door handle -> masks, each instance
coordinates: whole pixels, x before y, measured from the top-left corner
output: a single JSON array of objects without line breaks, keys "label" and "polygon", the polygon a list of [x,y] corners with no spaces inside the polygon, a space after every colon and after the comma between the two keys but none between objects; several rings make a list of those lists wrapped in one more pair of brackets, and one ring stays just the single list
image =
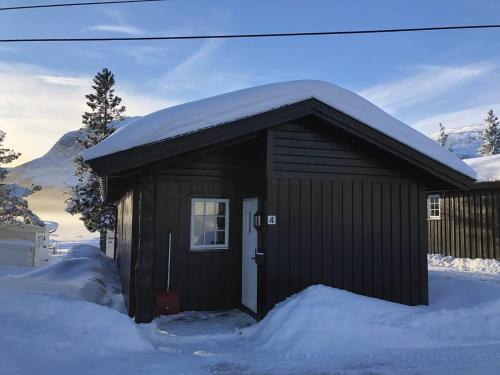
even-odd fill
[{"label": "door handle", "polygon": [[252,256],[251,259],[256,260],[257,256],[262,256],[266,255],[262,252],[259,252],[258,249],[255,249],[254,254],[253,258]]}]

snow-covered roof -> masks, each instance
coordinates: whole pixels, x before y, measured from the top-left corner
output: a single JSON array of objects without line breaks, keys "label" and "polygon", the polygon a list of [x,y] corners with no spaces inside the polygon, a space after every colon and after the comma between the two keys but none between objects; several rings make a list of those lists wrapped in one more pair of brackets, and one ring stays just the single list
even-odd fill
[{"label": "snow-covered roof", "polygon": [[465,175],[475,179],[475,172],[456,156],[429,138],[391,116],[367,100],[350,91],[330,83],[316,80],[301,80],[263,85],[224,94],[167,108],[137,119],[122,127],[105,140],[82,153],[86,161],[135,147],[173,138],[262,113],[309,99],[314,98],[385,134],[404,144]]},{"label": "snow-covered roof", "polygon": [[500,154],[495,155],[473,158],[463,160],[466,163],[476,171],[478,181],[500,181]]}]

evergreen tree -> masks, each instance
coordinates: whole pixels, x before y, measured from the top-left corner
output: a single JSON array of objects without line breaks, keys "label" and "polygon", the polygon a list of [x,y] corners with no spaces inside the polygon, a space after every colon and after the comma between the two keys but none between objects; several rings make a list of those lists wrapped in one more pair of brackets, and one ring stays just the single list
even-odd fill
[{"label": "evergreen tree", "polygon": [[[44,226],[44,223],[40,220],[38,216],[31,211],[28,206],[27,197],[37,191],[41,190],[41,186],[33,185],[29,188],[21,186],[15,183],[3,183],[8,174],[8,170],[0,166],[0,227],[4,227],[17,224],[32,224]],[[8,164],[19,158],[21,154],[7,148],[3,148],[3,144],[6,134],[0,130],[0,165]]]},{"label": "evergreen tree", "polygon": [[449,149],[451,148],[447,147],[448,139],[449,136],[448,135],[446,132],[446,130],[445,126],[441,123],[439,123],[440,132],[439,137],[437,141],[440,144],[444,147]]},{"label": "evergreen tree", "polygon": [[493,110],[489,110],[486,117],[485,122],[486,127],[483,131],[483,140],[480,149],[480,155],[484,156],[496,154],[500,152],[500,135],[499,122],[498,117],[494,114]]},{"label": "evergreen tree", "polygon": [[[90,148],[108,137],[115,130],[113,124],[122,120],[126,107],[121,105],[121,98],[114,94],[115,79],[113,73],[105,68],[95,76],[92,87],[94,92],[86,96],[90,111],[83,114],[82,119],[83,127],[79,133],[77,141],[86,149]],[[103,201],[101,193],[101,180],[84,161],[82,156],[78,156],[75,160],[75,174],[79,182],[71,190],[69,197],[66,201],[66,211],[73,215],[78,213],[86,228],[92,232],[99,231],[101,239],[101,250],[104,250],[106,230],[114,230],[115,218],[115,209]]]}]

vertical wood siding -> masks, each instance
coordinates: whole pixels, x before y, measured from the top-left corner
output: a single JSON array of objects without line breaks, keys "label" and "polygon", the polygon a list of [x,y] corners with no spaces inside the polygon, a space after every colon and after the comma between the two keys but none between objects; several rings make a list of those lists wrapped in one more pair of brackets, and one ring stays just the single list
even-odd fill
[{"label": "vertical wood siding", "polygon": [[426,254],[427,250],[426,187],[397,166],[389,163],[380,153],[339,133],[331,134],[313,124],[284,124],[268,132],[268,157],[267,212],[277,215],[277,225],[267,227],[267,310],[288,296],[310,285],[321,283],[365,295],[411,305],[428,303]]},{"label": "vertical wood siding", "polygon": [[428,219],[428,234],[429,252],[439,254],[465,258],[487,258],[500,260],[500,189],[484,189],[465,192],[447,192],[441,193],[441,219]]},{"label": "vertical wood siding", "polygon": [[[418,210],[425,202],[425,191],[423,187],[411,183],[391,184],[386,186],[379,181],[343,181],[277,178],[269,180],[269,196],[268,207],[269,213],[276,214],[278,222],[275,228],[269,227],[267,266],[268,309],[291,294],[308,286],[321,283],[362,294],[411,305],[427,304],[427,281],[425,223],[424,210]],[[387,199],[380,199],[380,191],[386,191]],[[424,237],[420,237],[420,231],[424,232]]]},{"label": "vertical wood siding", "polygon": [[116,259],[118,264],[118,268],[122,286],[122,290],[124,297],[127,310],[132,317],[135,313],[135,283],[134,270],[137,254],[136,242],[137,216],[137,198],[132,188],[124,195],[118,204],[117,211],[116,244]]},{"label": "vertical wood siding", "polygon": [[[246,142],[207,152],[194,152],[184,157],[159,163],[155,167],[157,175],[156,197],[154,290],[165,290],[167,281],[168,234],[172,232],[171,277],[171,286],[179,292],[181,310],[216,310],[238,308],[241,303],[241,251],[242,199],[257,197],[262,200],[264,188],[264,180],[265,138],[261,137]],[[197,197],[229,198],[229,248],[224,250],[190,251],[191,199]]]},{"label": "vertical wood siding", "polygon": [[[228,309],[240,307],[241,297],[241,201],[236,198],[234,182],[168,177],[159,177],[157,184],[157,197],[154,286],[155,290],[165,290],[167,281],[168,234],[172,233],[171,274],[171,287],[179,292],[181,310],[207,310]],[[226,198],[230,200],[230,223],[229,248],[224,250],[190,251],[190,221],[191,201],[192,197],[215,197]]]}]

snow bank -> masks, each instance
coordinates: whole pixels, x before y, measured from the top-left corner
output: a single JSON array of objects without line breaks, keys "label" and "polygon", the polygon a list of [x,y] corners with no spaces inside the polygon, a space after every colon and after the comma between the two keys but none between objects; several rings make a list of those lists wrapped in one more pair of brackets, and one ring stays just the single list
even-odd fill
[{"label": "snow bank", "polygon": [[487,284],[478,280],[459,281],[439,274],[433,274],[431,280],[431,306],[420,306],[412,307],[375,299],[324,286],[312,286],[277,305],[259,324],[242,331],[252,345],[264,350],[287,356],[318,356],[330,354],[366,353],[397,349],[419,349],[466,345],[474,343],[500,343],[500,284]]},{"label": "snow bank", "polygon": [[463,160],[466,163],[476,171],[478,181],[495,181],[500,180],[500,154],[495,155],[473,158]]},{"label": "snow bank", "polygon": [[327,82],[311,80],[300,80],[265,85],[249,88],[167,108],[147,115],[122,127],[109,137],[95,146],[84,151],[83,156],[87,161],[101,156],[198,131],[203,129],[220,125],[309,99],[314,98],[401,142],[465,175],[475,178],[474,171],[453,154],[426,136],[391,116],[367,100],[350,91]]},{"label": "snow bank", "polygon": [[5,288],[11,290],[56,295],[60,298],[92,302],[112,307],[124,312],[123,299],[119,282],[116,276],[116,266],[114,262],[102,256],[96,247],[85,245],[77,245],[64,256],[62,260],[19,275],[15,275],[5,278],[0,284],[0,289]]},{"label": "snow bank", "polygon": [[437,254],[428,254],[428,265],[430,270],[437,270],[461,272],[476,273],[500,275],[500,261],[492,259],[484,259],[478,258],[474,259],[462,258],[457,258],[450,256],[445,256]]},{"label": "snow bank", "polygon": [[407,336],[408,332],[400,325],[392,323],[400,320],[412,313],[410,308],[406,306],[366,297],[333,288],[318,285],[310,287],[279,304],[260,322],[245,333],[262,349],[294,355],[315,355],[329,353],[343,353],[368,352],[391,348],[427,347],[438,344],[416,332],[416,336],[410,341]]},{"label": "snow bank", "polygon": [[[3,372],[11,374],[24,373],[86,373],[85,369],[75,368],[75,363],[83,364],[88,363],[89,359],[105,356],[118,351],[122,353],[152,350],[152,345],[137,325],[127,315],[112,307],[119,307],[123,311],[123,302],[113,262],[101,256],[95,247],[79,245],[59,261],[21,274],[0,277],[0,291],[2,332],[0,336],[0,361]],[[46,370],[51,367],[59,368],[58,372]],[[62,370],[61,366],[67,366],[67,370]]]},{"label": "snow bank", "polygon": [[[27,296],[19,293],[2,291],[0,293],[2,301],[7,301],[0,312],[0,318],[2,322],[2,333],[0,341],[9,342],[9,345],[25,346],[26,337],[29,337],[30,345],[36,346],[38,350],[43,349],[62,352],[66,352],[72,348],[78,347],[78,351],[103,352],[107,350],[138,350],[151,349],[151,345],[147,339],[143,337],[136,324],[126,315],[110,308],[85,301],[70,301],[52,296],[48,296],[39,294]],[[3,353],[6,346],[0,344]]]}]

